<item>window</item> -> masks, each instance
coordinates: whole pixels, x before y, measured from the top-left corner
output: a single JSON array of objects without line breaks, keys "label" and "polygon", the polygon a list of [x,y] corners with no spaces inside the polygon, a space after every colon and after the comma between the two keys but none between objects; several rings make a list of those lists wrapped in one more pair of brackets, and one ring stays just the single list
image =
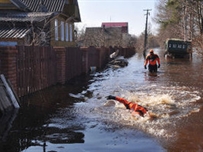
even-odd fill
[{"label": "window", "polygon": [[70,24],[70,29],[69,27],[70,31],[69,29],[70,35],[70,40],[72,43],[73,39],[73,26],[74,25]]},{"label": "window", "polygon": [[179,43],[178,48],[180,48],[181,50],[182,46],[181,43],[180,45]]},{"label": "window", "polygon": [[41,40],[42,42],[46,42],[46,36],[45,32],[41,32],[40,35]]},{"label": "window", "polygon": [[183,43],[183,49],[185,49],[185,45]]},{"label": "window", "polygon": [[66,41],[69,41],[69,25],[70,24],[66,23]]},{"label": "window", "polygon": [[65,22],[61,21],[61,41],[64,41],[64,23]]},{"label": "window", "polygon": [[59,20],[55,19],[55,40],[58,41],[58,21]]}]

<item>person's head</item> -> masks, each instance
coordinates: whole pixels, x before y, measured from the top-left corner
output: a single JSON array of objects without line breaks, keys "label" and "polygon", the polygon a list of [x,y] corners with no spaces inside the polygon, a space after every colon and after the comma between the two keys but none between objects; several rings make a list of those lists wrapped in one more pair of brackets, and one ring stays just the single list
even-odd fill
[{"label": "person's head", "polygon": [[154,53],[153,49],[152,49],[149,51],[152,56]]}]

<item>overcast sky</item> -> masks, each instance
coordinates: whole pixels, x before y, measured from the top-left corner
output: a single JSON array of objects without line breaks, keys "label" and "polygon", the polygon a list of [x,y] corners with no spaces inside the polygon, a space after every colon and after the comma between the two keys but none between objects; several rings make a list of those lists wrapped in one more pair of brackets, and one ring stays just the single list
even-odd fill
[{"label": "overcast sky", "polygon": [[151,9],[149,19],[149,24],[151,25],[152,33],[155,33],[156,29],[156,25],[155,24],[152,20],[155,14],[155,7],[157,3],[158,0],[78,0],[81,18],[81,22],[76,24],[76,26],[80,28],[78,29],[89,27],[100,27],[102,22],[128,22],[129,29],[129,33],[133,35],[139,36],[145,30],[146,16],[146,9]]}]

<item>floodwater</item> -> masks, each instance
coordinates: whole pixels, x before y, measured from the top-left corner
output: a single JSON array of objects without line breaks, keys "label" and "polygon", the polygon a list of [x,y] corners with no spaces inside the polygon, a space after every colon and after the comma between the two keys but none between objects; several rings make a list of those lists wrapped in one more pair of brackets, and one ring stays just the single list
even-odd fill
[{"label": "floodwater", "polygon": [[[74,79],[72,82],[62,86],[55,86],[36,93],[21,99],[21,109],[14,116],[8,123],[9,129],[1,133],[0,151],[5,152],[93,152],[97,151],[106,152],[117,152],[154,151],[159,152],[172,151],[203,151],[203,102],[202,98],[203,80],[203,60],[194,54],[192,60],[184,59],[163,59],[163,50],[157,49],[153,50],[161,56],[161,67],[156,76],[149,76],[143,65],[144,60],[142,54],[138,54],[128,59],[129,63],[127,67],[115,69],[109,68],[99,72],[93,73],[89,76],[85,76]],[[113,100],[107,101],[105,97],[109,95],[113,95],[122,97],[135,102],[148,108],[150,114],[143,117],[132,115],[130,111],[125,109],[123,105]]]}]

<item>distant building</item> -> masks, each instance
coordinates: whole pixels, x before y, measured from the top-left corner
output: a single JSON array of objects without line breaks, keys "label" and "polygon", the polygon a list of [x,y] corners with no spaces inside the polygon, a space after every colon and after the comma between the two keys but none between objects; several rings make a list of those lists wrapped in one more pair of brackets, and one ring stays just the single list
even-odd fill
[{"label": "distant building", "polygon": [[75,42],[74,23],[81,21],[79,9],[78,2],[77,0],[53,0],[55,1],[47,0],[0,0],[0,45],[26,45],[49,46],[76,46]]},{"label": "distant building", "polygon": [[128,23],[126,22],[111,22],[107,23],[102,23],[101,27],[90,27],[86,28],[84,40],[82,45],[87,47],[90,46],[100,47],[103,46],[107,47],[112,46],[125,46],[127,45],[126,42],[130,36],[128,33]]},{"label": "distant building", "polygon": [[128,33],[128,22],[103,22],[101,26],[106,28],[113,27],[120,27],[121,28],[121,32],[124,33]]}]

